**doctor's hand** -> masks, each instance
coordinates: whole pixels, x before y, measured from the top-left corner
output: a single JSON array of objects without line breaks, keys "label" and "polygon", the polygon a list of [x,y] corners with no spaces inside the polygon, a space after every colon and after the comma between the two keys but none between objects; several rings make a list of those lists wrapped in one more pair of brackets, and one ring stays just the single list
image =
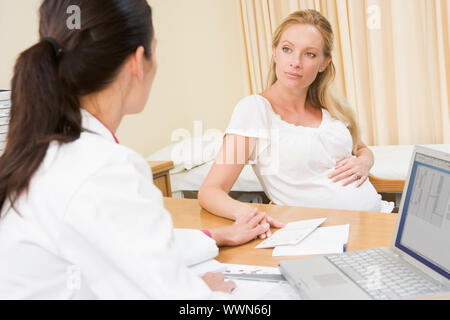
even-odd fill
[{"label": "doctor's hand", "polygon": [[212,291],[221,291],[226,293],[230,293],[235,289],[236,285],[233,281],[225,281],[224,276],[222,273],[217,273],[207,272],[202,278],[203,280],[208,286]]},{"label": "doctor's hand", "polygon": [[220,227],[209,230],[213,239],[215,240],[218,246],[234,246],[243,244],[256,238],[260,235],[270,231],[270,224],[266,222],[267,215],[258,211],[256,208],[248,214],[239,216],[233,224],[229,226]]},{"label": "doctor's hand", "polygon": [[353,182],[357,181],[356,187],[360,187],[367,179],[371,168],[368,166],[367,162],[362,159],[354,157],[350,157],[342,160],[337,163],[335,169],[327,178],[333,179],[333,182],[337,182],[343,180],[342,186],[345,186]]}]

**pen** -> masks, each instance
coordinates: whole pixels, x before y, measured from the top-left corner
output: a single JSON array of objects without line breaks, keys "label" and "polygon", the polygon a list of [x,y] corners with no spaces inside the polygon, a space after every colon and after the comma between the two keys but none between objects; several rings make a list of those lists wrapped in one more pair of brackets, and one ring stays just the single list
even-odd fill
[{"label": "pen", "polygon": [[237,273],[239,274],[228,273],[224,273],[224,277],[226,278],[233,279],[248,280],[259,281],[274,282],[287,281],[283,275],[279,274],[245,274]]}]

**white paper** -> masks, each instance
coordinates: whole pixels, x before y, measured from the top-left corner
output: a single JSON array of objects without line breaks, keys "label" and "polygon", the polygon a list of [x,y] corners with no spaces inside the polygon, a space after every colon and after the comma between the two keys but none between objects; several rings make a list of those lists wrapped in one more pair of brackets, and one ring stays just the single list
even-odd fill
[{"label": "white paper", "polygon": [[305,220],[294,222],[288,223],[285,227],[281,229],[276,232],[270,237],[256,246],[255,248],[269,248],[278,246],[283,245],[290,245],[297,244],[307,236],[326,220],[326,218],[317,219]]},{"label": "white paper", "polygon": [[294,245],[277,246],[273,251],[272,256],[296,256],[303,255],[326,254],[342,253],[344,250],[344,245],[348,242],[349,230],[349,224],[337,226],[321,227],[314,230],[311,234],[298,244]]},{"label": "white paper", "polygon": [[221,272],[225,272],[227,267],[226,265],[221,263],[214,259],[209,260],[189,267],[195,274],[201,277],[202,276],[206,273],[210,272],[217,273]]},{"label": "white paper", "polygon": [[[298,300],[301,298],[293,287],[286,281],[278,282],[271,282],[250,280],[234,279],[229,279],[236,283],[236,287],[232,293],[233,298],[237,299],[254,300]],[[230,264],[226,264],[226,269],[224,273],[243,274],[281,274],[280,270],[276,267],[259,266],[253,265]]]},{"label": "white paper", "polygon": [[224,273],[239,274],[281,274],[280,270],[276,267],[260,266],[254,265],[232,264],[224,264],[226,265],[226,269]]}]

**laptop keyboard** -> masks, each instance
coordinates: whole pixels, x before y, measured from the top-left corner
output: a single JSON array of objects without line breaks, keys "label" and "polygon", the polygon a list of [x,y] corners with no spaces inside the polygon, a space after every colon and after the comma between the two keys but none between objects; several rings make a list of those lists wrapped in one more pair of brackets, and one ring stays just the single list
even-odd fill
[{"label": "laptop keyboard", "polygon": [[326,256],[327,259],[335,265],[368,293],[372,297],[377,300],[396,299],[404,299],[423,296],[430,295],[442,292],[443,288],[440,284],[432,282],[428,279],[414,272],[410,269],[400,263],[381,249],[377,248],[367,250],[348,252],[344,254]]}]

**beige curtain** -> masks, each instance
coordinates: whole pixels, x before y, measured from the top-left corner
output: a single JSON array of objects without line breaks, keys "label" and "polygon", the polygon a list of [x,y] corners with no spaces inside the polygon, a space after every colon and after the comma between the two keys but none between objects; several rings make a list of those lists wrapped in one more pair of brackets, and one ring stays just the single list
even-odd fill
[{"label": "beige curtain", "polygon": [[337,74],[334,85],[336,91],[346,97],[354,109],[362,129],[363,140],[368,145],[450,143],[450,0],[236,0],[241,13],[242,25],[243,56],[246,62],[245,76],[248,94],[259,93],[265,88],[271,55],[271,35],[281,20],[291,12],[308,8],[318,10],[328,18],[332,25],[335,35],[335,47],[333,58],[337,70]]}]

